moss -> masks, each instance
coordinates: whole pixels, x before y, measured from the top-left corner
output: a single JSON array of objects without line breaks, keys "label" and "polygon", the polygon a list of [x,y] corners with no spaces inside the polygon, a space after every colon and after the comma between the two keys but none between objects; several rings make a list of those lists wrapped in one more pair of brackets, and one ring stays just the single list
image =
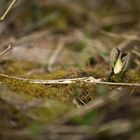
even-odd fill
[{"label": "moss", "polygon": [[49,99],[58,100],[64,102],[66,102],[67,101],[69,97],[67,93],[65,91],[65,86],[60,85],[58,86],[45,85],[37,84],[31,84],[27,82],[16,80],[0,77],[0,81],[2,82],[13,91],[14,91],[18,94],[25,95],[23,96],[36,97],[47,97]]},{"label": "moss", "polygon": [[8,78],[5,78],[0,76],[0,81],[9,87],[13,92],[14,90],[17,94],[21,94],[26,96],[37,97],[46,97],[47,99],[56,100],[63,102],[70,102],[74,99],[76,94],[79,96],[76,98],[79,98],[85,102],[86,103],[87,103],[95,98],[95,86],[94,88],[93,84],[81,83],[75,83],[68,85],[50,85],[32,84],[28,83],[28,81],[21,81]]},{"label": "moss", "polygon": [[69,77],[74,76],[75,72],[68,70],[59,70],[54,72],[48,73],[47,72],[41,73],[32,73],[34,74],[30,75],[30,78],[41,79],[49,79],[47,80],[54,79],[61,79]]},{"label": "moss", "polygon": [[7,74],[14,75],[21,75],[25,74],[34,69],[36,69],[40,67],[40,64],[28,61],[19,60],[13,61],[15,60],[11,60],[7,59],[9,60],[1,60],[0,65],[1,63],[1,72],[3,72]]},{"label": "moss", "polygon": [[[47,85],[35,84],[31,84],[27,81],[21,81],[8,78],[3,78],[5,77],[0,76],[0,81],[6,85],[10,89],[18,94],[29,97],[44,97],[48,99],[55,100],[63,102],[68,102],[72,104],[72,101],[76,99],[80,104],[82,100],[85,104],[93,100],[97,97],[96,92],[96,88],[93,84],[81,83],[75,83],[68,85]],[[41,73],[33,73],[29,76],[25,78],[42,79],[55,79],[72,78],[81,77],[92,76],[96,78],[105,78],[106,76],[106,72],[107,68],[105,65],[99,64],[97,65],[96,65],[92,68],[90,67],[79,70],[75,69],[71,70],[60,70],[50,73],[45,72]],[[5,62],[5,63],[2,68],[4,70],[8,67],[5,73],[7,73],[10,75],[23,75],[34,68],[37,68],[41,67],[37,64],[36,64],[29,62],[23,61],[21,64],[21,61],[13,62],[15,61],[8,61],[10,62]]]},{"label": "moss", "polygon": [[[31,97],[46,97],[47,99],[58,100],[62,102],[71,102],[74,98],[75,100],[75,95],[77,96],[77,100],[81,99],[83,102],[87,103],[95,98],[96,95],[95,90],[95,86],[94,88],[93,84],[79,83],[75,83],[68,85],[47,85],[35,84],[31,84],[27,81],[21,81],[9,78],[7,78],[0,76],[0,81],[3,83],[13,91],[14,91],[18,94]],[[97,65],[93,68],[87,68],[79,70],[61,70],[50,73],[45,72],[41,73],[34,73],[27,77],[25,78],[42,79],[54,79],[73,78],[78,77],[93,76],[96,78],[100,78],[105,76],[105,70],[102,65]],[[5,66],[1,67],[5,70],[8,64],[9,69],[8,67],[6,71],[4,72],[7,73],[10,75],[24,75],[27,71],[31,70],[32,66],[35,68],[36,68],[40,65],[35,64],[31,65],[33,64],[30,62],[25,62],[21,63],[21,61],[13,62],[15,61],[8,61],[10,62],[5,62]],[[21,69],[20,67],[21,65]]]},{"label": "moss", "polygon": [[66,88],[66,92],[69,93],[70,98],[68,99],[73,100],[74,98],[74,100],[76,99],[78,103],[79,101],[80,105],[83,101],[83,103],[87,103],[96,98],[96,89],[94,85],[93,84],[89,84],[82,82],[84,83],[75,83],[71,84]]},{"label": "moss", "polygon": [[27,82],[16,80],[8,78],[3,78],[5,77],[0,76],[0,81],[10,88],[12,90],[18,93],[22,94],[24,93],[25,95],[38,96],[43,96],[43,95],[45,92],[45,87],[41,85],[37,84],[31,84]]},{"label": "moss", "polygon": [[129,82],[136,82],[140,83],[140,74],[139,70],[129,70],[126,75],[126,80]]},{"label": "moss", "polygon": [[77,73],[78,77],[91,76],[93,76],[95,78],[105,78],[106,76],[107,71],[106,73],[107,69],[107,67],[105,65],[101,64],[98,64],[93,67],[89,67],[82,69],[78,72]]},{"label": "moss", "polygon": [[119,75],[113,75],[110,80],[110,81],[117,82],[123,82],[132,83],[136,83],[134,82],[140,83],[140,72],[136,70],[129,70],[129,71],[125,73],[125,76],[124,74],[122,78],[121,75],[117,74]]},{"label": "moss", "polygon": [[[64,102],[70,102],[74,99],[78,100],[79,102],[79,99],[86,103],[90,102],[90,101],[95,99],[97,95],[96,96],[95,86],[92,85],[94,84],[80,83],[75,83],[68,85],[47,85],[35,84],[31,84],[27,81],[21,81],[8,78],[5,78],[0,76],[0,81],[6,85],[12,90],[16,92],[17,94],[21,94],[26,96],[37,97],[46,97],[47,99],[58,100]],[[33,73],[30,77],[30,78],[41,79],[57,79],[70,78],[81,77],[92,76],[96,78],[105,78],[106,76],[107,67],[105,65],[99,64],[94,66],[94,68],[87,68],[79,70],[61,70],[50,73],[49,74],[46,72],[38,74],[39,73]],[[17,75],[22,73],[23,74],[27,71],[31,70],[31,66],[32,67],[30,62],[23,62],[21,65],[23,69],[20,72],[20,61],[16,62],[10,62],[7,62],[10,68],[14,70],[7,70],[6,72],[10,73],[10,75],[18,73],[17,74]],[[139,82],[140,80],[140,75],[138,71],[129,71],[124,79],[119,79],[119,77],[115,76],[112,77],[114,82],[120,82],[122,80],[125,82]],[[35,69],[36,67],[40,65],[34,64],[33,64]],[[3,64],[3,68],[5,69]]]},{"label": "moss", "polygon": [[[47,71],[39,72],[34,72],[29,75],[28,76],[27,78],[44,79],[57,79],[70,78],[77,77],[88,76],[103,77],[105,76],[106,66],[102,64],[98,64],[93,67],[94,68],[86,67],[80,70],[75,69],[71,69],[67,70],[68,69],[63,70],[59,70],[49,73]],[[18,60],[17,61],[11,60],[3,60],[0,62],[1,66],[1,69],[0,69],[2,73],[7,73],[5,74],[20,76],[22,75],[26,76],[26,74],[33,70],[36,70],[41,68],[41,66],[40,64],[28,61],[24,61]]]}]

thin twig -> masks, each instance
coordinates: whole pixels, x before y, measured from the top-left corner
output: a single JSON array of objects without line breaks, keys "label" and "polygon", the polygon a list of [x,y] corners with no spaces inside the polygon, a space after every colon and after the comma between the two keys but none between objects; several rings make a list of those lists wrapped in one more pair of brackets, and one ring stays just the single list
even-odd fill
[{"label": "thin twig", "polygon": [[7,9],[4,13],[0,18],[0,21],[3,21],[4,20],[6,16],[14,5],[17,1],[18,0],[13,0]]},{"label": "thin twig", "polygon": [[8,51],[12,49],[12,43],[9,43],[8,47],[2,52],[0,53],[0,57],[7,53]]},{"label": "thin twig", "polygon": [[120,86],[136,86],[140,87],[140,83],[119,83],[109,82],[101,81],[101,79],[96,79],[93,77],[85,77],[79,78],[65,79],[49,80],[44,80],[30,79],[22,78],[11,76],[4,74],[0,73],[0,76],[4,78],[8,78],[10,79],[17,80],[25,82],[28,82],[32,84],[37,84],[48,85],[52,84],[50,85],[65,85],[75,83],[81,82],[86,83],[101,84],[105,85]]}]

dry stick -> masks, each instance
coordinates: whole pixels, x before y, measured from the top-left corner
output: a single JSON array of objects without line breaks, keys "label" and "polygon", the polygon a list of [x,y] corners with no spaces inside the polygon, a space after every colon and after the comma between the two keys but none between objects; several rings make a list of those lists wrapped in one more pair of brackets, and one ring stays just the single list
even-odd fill
[{"label": "dry stick", "polygon": [[4,74],[0,73],[0,76],[4,78],[8,78],[13,80],[17,80],[25,82],[29,82],[31,84],[37,84],[48,85],[52,84],[50,85],[65,85],[75,83],[81,82],[88,83],[108,85],[117,86],[133,86],[140,87],[140,83],[122,83],[106,82],[99,80],[101,79],[96,79],[93,77],[86,77],[78,78],[66,79],[50,80],[44,80],[30,79],[22,78],[11,76]]},{"label": "dry stick", "polygon": [[12,43],[9,43],[8,47],[2,52],[0,53],[0,57],[7,53],[8,51],[12,49]]},{"label": "dry stick", "polygon": [[0,21],[3,21],[4,20],[6,16],[14,5],[17,1],[18,0],[13,0],[12,2],[7,9],[2,16],[1,15]]}]

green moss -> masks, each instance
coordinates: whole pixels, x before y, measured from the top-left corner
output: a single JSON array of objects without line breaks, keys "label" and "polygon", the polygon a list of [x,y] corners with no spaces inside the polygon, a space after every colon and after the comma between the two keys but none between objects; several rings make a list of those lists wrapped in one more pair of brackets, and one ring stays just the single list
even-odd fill
[{"label": "green moss", "polygon": [[55,79],[63,79],[64,78],[73,76],[75,73],[73,71],[67,70],[60,70],[58,71],[57,71],[50,73],[45,72],[41,73],[35,73],[31,75],[30,74],[30,78],[41,79],[47,79],[49,80],[52,79],[50,80]]},{"label": "green moss", "polygon": [[[6,78],[2,76],[0,76],[0,81],[3,83],[13,91],[14,91],[18,94],[19,94],[32,97],[45,97],[48,99],[54,100],[58,100],[62,102],[72,102],[73,99],[75,99],[79,102],[80,100],[86,103],[90,102],[90,101],[95,99],[97,96],[96,92],[96,88],[93,84],[81,83],[75,83],[68,85],[47,85],[35,84],[31,84],[27,81],[22,81],[9,78]],[[105,65],[99,64],[92,68],[87,68],[79,70],[72,70],[74,71],[68,70],[61,70],[53,72],[48,74],[47,72],[41,73],[34,73],[29,76],[31,77],[27,77],[25,78],[44,79],[57,79],[81,77],[92,76],[96,78],[105,78],[106,76],[107,67]],[[25,72],[31,70],[31,63],[29,62],[24,62],[21,64],[22,68],[22,70],[20,70],[20,63],[22,62],[18,61],[20,62],[9,62],[9,68],[6,72],[10,73],[10,75],[18,73],[17,74],[17,75],[22,73],[24,75]],[[115,76],[112,77],[114,82],[122,82],[122,80],[125,82],[139,82],[140,80],[140,75],[138,71],[130,71],[126,74],[125,78],[120,80],[119,77]],[[37,64],[34,64],[34,68],[37,68]],[[2,67],[5,69],[7,68]]]},{"label": "green moss", "polygon": [[129,82],[136,82],[140,83],[140,74],[139,70],[129,70],[126,75],[126,80]]},{"label": "green moss", "polygon": [[122,78],[122,76],[118,74],[119,75],[113,75],[110,80],[110,81],[117,82],[123,82],[132,83],[136,83],[134,82],[140,83],[140,72],[136,70],[129,70],[129,71],[125,73],[125,76],[124,74]]},{"label": "green moss", "polygon": [[25,74],[34,69],[36,69],[40,67],[40,64],[28,61],[19,60],[13,61],[15,60],[11,60],[7,59],[9,60],[1,60],[0,65],[1,63],[1,72],[3,72],[7,74],[14,75],[21,75]]},{"label": "green moss", "polygon": [[[68,102],[72,104],[72,100],[75,99],[79,102],[79,99],[86,103],[90,102],[92,100],[96,98],[95,86],[92,85],[94,84],[80,83],[75,83],[68,85],[46,85],[36,84],[32,84],[27,81],[22,81],[1,76],[0,77],[0,81],[6,85],[9,89],[15,92],[20,95],[32,97],[44,97],[48,99],[55,100],[63,102]],[[45,72],[41,73],[33,73],[27,77],[25,78],[42,79],[57,79],[81,77],[89,76],[93,76],[97,78],[105,77],[105,69],[103,65],[97,65],[93,68],[87,68],[79,70],[60,70],[50,73]],[[24,62],[19,61],[15,62],[15,61],[9,61],[5,62],[1,69],[7,74],[12,75],[16,75],[17,77],[21,77],[17,75],[24,75],[33,69],[37,69],[41,66],[35,63],[23,61]]]},{"label": "green moss", "polygon": [[78,77],[91,76],[93,76],[95,78],[105,78],[106,76],[107,71],[106,73],[107,69],[107,67],[105,65],[101,64],[98,64],[93,67],[90,67],[82,69],[81,70],[77,72]]},{"label": "green moss", "polygon": [[87,103],[96,98],[96,88],[94,87],[97,87],[92,84],[88,84],[83,82],[84,83],[75,83],[71,84],[67,87],[66,92],[69,93],[70,98],[69,99],[73,100],[73,99],[77,100],[81,105],[82,101],[83,103]]},{"label": "green moss", "polygon": [[18,93],[27,95],[36,96],[43,96],[45,93],[45,87],[41,85],[37,84],[30,84],[30,83],[18,80],[11,79],[9,78],[5,78],[1,76],[0,77],[0,81],[10,88],[12,90]]},{"label": "green moss", "polygon": [[58,86],[54,86],[48,85],[47,86],[39,84],[31,84],[27,82],[16,80],[0,77],[0,81],[2,82],[13,91],[14,91],[18,94],[25,95],[23,96],[36,97],[47,97],[49,99],[58,100],[64,102],[66,102],[68,100],[69,96],[65,91],[65,88],[67,87],[60,85]]},{"label": "green moss", "polygon": [[8,78],[3,78],[5,77],[0,76],[0,81],[3,83],[13,91],[14,91],[18,94],[25,95],[25,96],[38,97],[46,97],[47,99],[56,100],[63,102],[71,102],[74,98],[75,100],[75,94],[77,97],[76,99],[80,98],[82,100],[86,103],[87,103],[95,98],[95,86],[94,88],[93,84],[81,83],[75,83],[68,85],[50,85],[32,84],[27,82],[29,81],[21,81]]}]

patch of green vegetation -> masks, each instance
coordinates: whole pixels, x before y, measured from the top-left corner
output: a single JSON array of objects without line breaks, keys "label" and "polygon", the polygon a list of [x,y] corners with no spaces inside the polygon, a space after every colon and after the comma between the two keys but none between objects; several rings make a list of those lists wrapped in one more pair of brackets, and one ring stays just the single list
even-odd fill
[{"label": "patch of green vegetation", "polygon": [[129,70],[126,74],[126,81],[131,82],[136,82],[140,83],[140,74],[139,70]]},{"label": "patch of green vegetation", "polygon": [[66,101],[68,97],[68,96],[64,91],[65,88],[61,86],[60,87],[50,86],[49,85],[47,86],[39,84],[32,84],[27,81],[23,81],[7,78],[3,78],[5,77],[0,76],[0,81],[3,83],[13,91],[14,91],[18,94],[22,94],[26,96],[37,97],[45,97],[45,96],[49,98],[50,99],[56,99],[62,101]]},{"label": "patch of green vegetation", "polygon": [[[27,81],[22,81],[1,76],[0,77],[0,81],[3,83],[10,89],[18,94],[29,97],[40,97],[52,100],[61,101],[59,102],[71,103],[73,106],[73,100],[75,100],[80,104],[86,103],[84,104],[86,104],[93,100],[98,96],[97,94],[96,85],[84,83],[79,83],[79,82],[67,85],[48,85],[36,84],[32,84]],[[76,70],[60,70],[50,73],[45,72],[41,73],[34,73],[27,77],[25,78],[42,79],[63,79],[81,77],[85,77],[92,76],[96,78],[106,78],[107,68],[107,66],[102,64],[98,64],[93,67],[88,68],[86,67],[82,69]],[[28,62],[22,61],[24,62],[19,61],[15,62],[16,61],[8,61],[10,62],[5,62],[2,66],[2,71],[6,70],[5,73],[11,75],[23,75],[34,68],[36,68],[41,67],[37,64],[31,63],[32,62]],[[125,82],[139,82],[140,80],[140,75],[138,71],[132,71],[130,70],[126,75],[126,76],[123,80]],[[113,81],[117,82],[121,82],[123,81],[116,76],[113,76]],[[104,91],[104,87],[102,90]],[[100,93],[103,94],[105,93]]]},{"label": "patch of green vegetation", "polygon": [[74,99],[81,104],[82,102],[82,104],[84,103],[86,104],[93,100],[98,96],[96,96],[96,92],[95,88],[96,89],[94,85],[93,84],[89,84],[82,82],[84,83],[74,83],[69,85],[66,90],[69,92],[69,96],[72,97],[69,99]]},{"label": "patch of green vegetation", "polygon": [[41,73],[34,73],[30,75],[30,78],[41,79],[48,79],[46,80],[59,79],[68,78],[74,76],[75,72],[68,70],[61,70],[57,71],[49,73],[45,72]]},{"label": "patch of green vegetation", "polygon": [[[0,81],[6,85],[9,89],[15,92],[24,96],[31,97],[46,97],[47,99],[56,100],[63,102],[72,102],[76,95],[76,99],[79,103],[79,99],[86,103],[87,103],[96,98],[96,94],[95,87],[93,84],[81,83],[75,83],[68,85],[48,85],[36,84],[32,84],[27,81],[22,81],[1,76],[0,77]],[[25,78],[42,79],[56,79],[71,78],[80,77],[93,76],[96,78],[100,78],[105,76],[105,70],[103,65],[97,65],[93,68],[87,68],[79,70],[72,71],[70,70],[61,70],[50,73],[45,72],[41,73],[34,73],[27,77]],[[17,62],[12,61],[10,62],[4,62],[6,63],[5,68],[3,65],[2,69],[7,71],[5,71],[5,73],[11,75],[25,75],[26,72],[32,69],[32,67],[36,68],[37,70],[38,65],[36,64],[31,65],[31,62],[25,62],[21,63],[21,61],[17,61]],[[10,67],[8,68],[6,70],[6,67]]]},{"label": "patch of green vegetation", "polygon": [[106,66],[103,64],[97,64],[93,67],[90,67],[82,69],[80,71],[78,74],[78,76],[82,77],[83,75],[83,77],[86,76],[93,76],[95,78],[105,78],[106,76],[107,70],[107,66]]},{"label": "patch of green vegetation", "polygon": [[[27,81],[21,81],[8,78],[0,77],[0,81],[4,83],[6,85],[11,89],[17,93],[22,94],[28,95],[34,97],[46,97],[49,99],[54,99],[59,100],[63,102],[65,102],[75,98],[74,96],[76,95],[76,98],[79,98],[86,103],[87,103],[95,98],[96,94],[95,87],[91,84],[79,83],[75,83],[68,85],[47,85],[35,84],[31,84]],[[61,70],[50,73],[45,72],[41,73],[34,73],[29,76],[29,78],[40,79],[57,79],[70,78],[81,77],[92,76],[96,78],[106,78],[107,68],[105,65],[99,64],[97,65],[96,65],[92,68],[86,68],[79,70],[72,71],[70,70]],[[39,66],[40,65],[29,62],[25,62],[17,61],[18,62],[12,61],[8,61],[10,62],[5,62],[2,66],[2,70],[7,70],[4,72],[11,75],[16,74],[18,75],[23,74],[23,76],[26,72],[34,68],[38,68]],[[123,81],[136,82],[140,81],[140,76],[139,72],[134,71],[129,71],[126,75],[126,79],[125,77]],[[119,80],[116,75],[113,80],[116,82],[120,82],[120,78]]]},{"label": "patch of green vegetation", "polygon": [[14,91],[18,94],[19,94],[32,97],[46,97],[47,99],[56,100],[63,102],[71,102],[74,98],[75,100],[75,96],[77,93],[77,99],[79,99],[79,98],[85,102],[86,103],[87,103],[95,98],[95,87],[92,85],[94,84],[80,83],[79,82],[68,85],[46,85],[36,84],[32,84],[27,81],[22,81],[14,79],[8,78],[6,78],[2,76],[0,76],[0,81],[8,87],[13,91]]},{"label": "patch of green vegetation", "polygon": [[76,69],[72,71],[73,70],[62,70],[56,71],[52,73],[48,74],[46,74],[45,79],[57,79],[70,78],[85,77],[92,76],[96,78],[104,78],[106,76],[106,72],[107,68],[106,66],[101,64],[98,64],[93,67],[85,67],[80,69]]},{"label": "patch of green vegetation", "polygon": [[0,62],[1,68],[1,72],[3,72],[7,74],[14,75],[21,75],[25,74],[30,71],[34,69],[36,69],[40,67],[40,64],[28,61],[18,60],[14,61],[16,60],[11,60],[7,59],[9,60],[1,60]]},{"label": "patch of green vegetation", "polygon": [[9,78],[7,78],[0,76],[0,81],[11,89],[11,90],[16,91],[16,92],[21,94],[24,93],[28,95],[41,96],[43,92],[44,93],[45,92],[43,87],[39,85],[33,84],[31,84],[27,82],[13,79]]},{"label": "patch of green vegetation", "polygon": [[128,70],[130,71],[126,72],[124,76],[122,78],[121,75],[117,74],[119,75],[114,75],[111,77],[111,81],[116,82],[123,82],[134,83],[138,82],[136,83],[140,83],[140,72],[137,70]]}]

